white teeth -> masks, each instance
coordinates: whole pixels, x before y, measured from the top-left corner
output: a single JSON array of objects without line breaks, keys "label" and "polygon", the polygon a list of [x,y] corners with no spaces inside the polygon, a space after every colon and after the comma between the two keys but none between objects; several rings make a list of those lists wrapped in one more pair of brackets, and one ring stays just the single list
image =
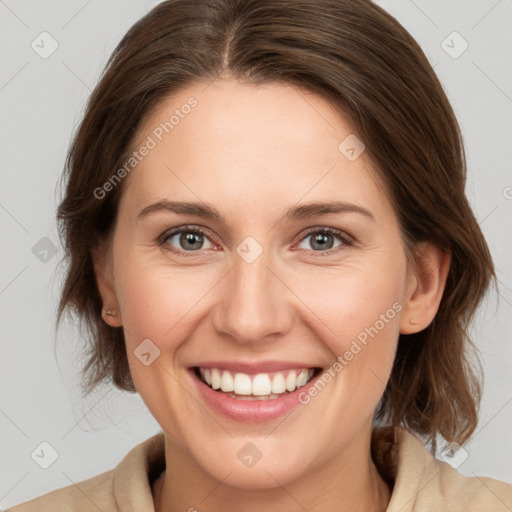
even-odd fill
[{"label": "white teeth", "polygon": [[282,373],[278,371],[278,374],[277,372],[272,380],[272,393],[276,394],[280,393],[284,393],[286,390],[286,382],[284,377]]},{"label": "white teeth", "polygon": [[233,378],[230,372],[228,372],[224,371],[221,380],[221,390],[224,392],[230,392],[234,391],[234,383]]},{"label": "white teeth", "polygon": [[308,378],[308,372],[305,370],[303,370],[299,375],[297,379],[297,387],[301,387],[305,385],[309,379]]},{"label": "white teeth", "polygon": [[252,394],[257,396],[270,395],[272,391],[272,385],[268,374],[261,373],[263,374],[257,374],[254,378],[252,382]]},{"label": "white teeth", "polygon": [[221,386],[221,381],[220,374],[218,369],[212,369],[211,374],[212,381],[211,385],[214,390],[219,389]]},{"label": "white teeth", "polygon": [[[237,394],[248,395],[252,394],[252,388],[251,381],[250,377],[246,374],[240,373],[236,373],[234,379],[234,387],[233,391]],[[229,373],[226,371],[225,369],[225,373]]]},{"label": "white teeth", "polygon": [[236,399],[244,401],[260,401],[271,400],[279,398],[283,395],[281,394],[272,394],[264,396],[244,395],[236,395],[233,393],[228,393],[228,397],[229,396]]},{"label": "white teeth", "polygon": [[285,378],[284,372],[276,372],[272,375],[267,373],[261,373],[257,374],[252,377],[247,374],[239,372],[233,375],[230,371],[214,368],[198,368],[202,378],[212,389],[232,394],[230,396],[242,395],[255,397],[262,397],[259,399],[274,399],[287,392],[291,392],[305,385],[312,377],[315,369],[289,370]]},{"label": "white teeth", "polygon": [[286,378],[286,387],[287,391],[291,392],[295,390],[296,388],[296,382],[297,378],[295,373],[294,372],[290,372]]}]

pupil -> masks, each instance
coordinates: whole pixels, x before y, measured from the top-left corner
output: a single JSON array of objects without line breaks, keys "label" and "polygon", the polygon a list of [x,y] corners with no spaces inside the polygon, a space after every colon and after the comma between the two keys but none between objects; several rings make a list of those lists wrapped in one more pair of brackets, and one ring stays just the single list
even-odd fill
[{"label": "pupil", "polygon": [[191,232],[183,234],[180,238],[180,242],[184,248],[188,248],[194,250],[200,249],[202,241],[201,235],[197,233],[189,233]]},{"label": "pupil", "polygon": [[[328,249],[332,248],[333,243],[332,242],[332,235],[328,234],[318,233],[314,238],[313,244],[313,248],[319,248]],[[321,244],[317,247],[315,247],[315,244]],[[330,237],[330,240],[327,240],[327,237]]]}]

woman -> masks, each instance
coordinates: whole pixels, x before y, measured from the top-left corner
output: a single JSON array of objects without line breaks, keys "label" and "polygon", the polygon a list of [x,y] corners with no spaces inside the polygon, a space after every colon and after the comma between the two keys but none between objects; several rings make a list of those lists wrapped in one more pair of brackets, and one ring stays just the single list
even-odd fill
[{"label": "woman", "polygon": [[110,378],[119,389],[138,392],[163,431],[133,449],[115,469],[10,509],[15,512],[54,510],[150,511],[381,510],[511,510],[512,487],[490,478],[466,478],[430,454],[424,443],[435,449],[438,436],[456,448],[468,439],[476,427],[479,386],[471,367],[468,325],[495,272],[488,248],[464,194],[465,170],[463,147],[456,119],[436,76],[415,41],[394,19],[369,1],[170,0],[159,5],[129,31],[114,52],[92,96],[68,156],[65,178],[68,186],[58,213],[69,264],[58,315],[74,310],[87,328],[95,348],[83,372],[87,391]]}]

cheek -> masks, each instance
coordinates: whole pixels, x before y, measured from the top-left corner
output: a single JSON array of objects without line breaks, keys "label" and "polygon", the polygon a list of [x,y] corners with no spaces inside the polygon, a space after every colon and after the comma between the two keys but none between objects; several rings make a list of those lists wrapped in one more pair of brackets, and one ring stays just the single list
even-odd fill
[{"label": "cheek", "polygon": [[122,284],[118,285],[119,295],[119,300],[123,314],[123,325],[133,343],[139,337],[170,340],[179,339],[172,333],[179,330],[186,322],[186,318],[189,313],[193,312],[194,308],[213,285],[205,272],[197,271],[169,269],[163,265],[147,266],[134,264],[130,266],[127,259],[123,274]]},{"label": "cheek", "polygon": [[386,387],[392,367],[398,339],[404,287],[406,277],[405,262],[398,257],[383,259],[366,266],[355,265],[334,271],[328,278],[324,269],[308,273],[307,279],[303,279],[299,295],[307,297],[307,306],[314,314],[308,316],[315,333],[332,354],[332,363],[325,377],[326,384],[337,397],[333,400],[341,406],[337,413],[347,416],[350,409],[354,415],[370,415]]},{"label": "cheek", "polygon": [[389,331],[388,327],[393,326],[396,331],[402,305],[405,275],[397,261],[394,269],[392,265],[383,265],[349,266],[328,272],[324,269],[311,270],[295,281],[300,284],[300,289],[296,284],[297,294],[304,297],[308,307],[321,323],[322,329],[325,333],[324,340],[330,344],[333,351],[338,353],[345,348],[347,341],[358,337],[363,338],[368,329],[382,331]]},{"label": "cheek", "polygon": [[[179,439],[185,426],[180,423],[183,419],[179,411],[186,405],[182,402],[188,395],[183,392],[182,358],[184,342],[193,335],[193,331],[201,322],[204,312],[204,302],[208,297],[208,291],[213,289],[218,276],[202,271],[200,267],[179,269],[161,261],[155,264],[141,252],[134,251],[118,262],[116,287],[123,318],[123,327],[130,371],[137,390],[152,414],[172,437]],[[144,353],[150,353],[145,364]]]}]

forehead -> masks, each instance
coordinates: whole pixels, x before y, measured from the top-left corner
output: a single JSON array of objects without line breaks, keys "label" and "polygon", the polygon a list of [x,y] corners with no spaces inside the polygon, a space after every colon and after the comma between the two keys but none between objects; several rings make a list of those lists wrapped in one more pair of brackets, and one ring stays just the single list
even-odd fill
[{"label": "forehead", "polygon": [[364,152],[357,159],[347,158],[346,147],[351,145],[360,151],[353,126],[325,98],[288,84],[244,84],[231,80],[218,79],[209,85],[203,83],[191,85],[166,98],[144,121],[131,148],[136,151],[144,146],[151,148],[130,173],[122,201],[135,207],[159,199],[203,200],[221,205],[272,210],[280,205],[297,202],[301,199],[368,201],[378,208],[377,202],[386,202],[379,180]]}]

